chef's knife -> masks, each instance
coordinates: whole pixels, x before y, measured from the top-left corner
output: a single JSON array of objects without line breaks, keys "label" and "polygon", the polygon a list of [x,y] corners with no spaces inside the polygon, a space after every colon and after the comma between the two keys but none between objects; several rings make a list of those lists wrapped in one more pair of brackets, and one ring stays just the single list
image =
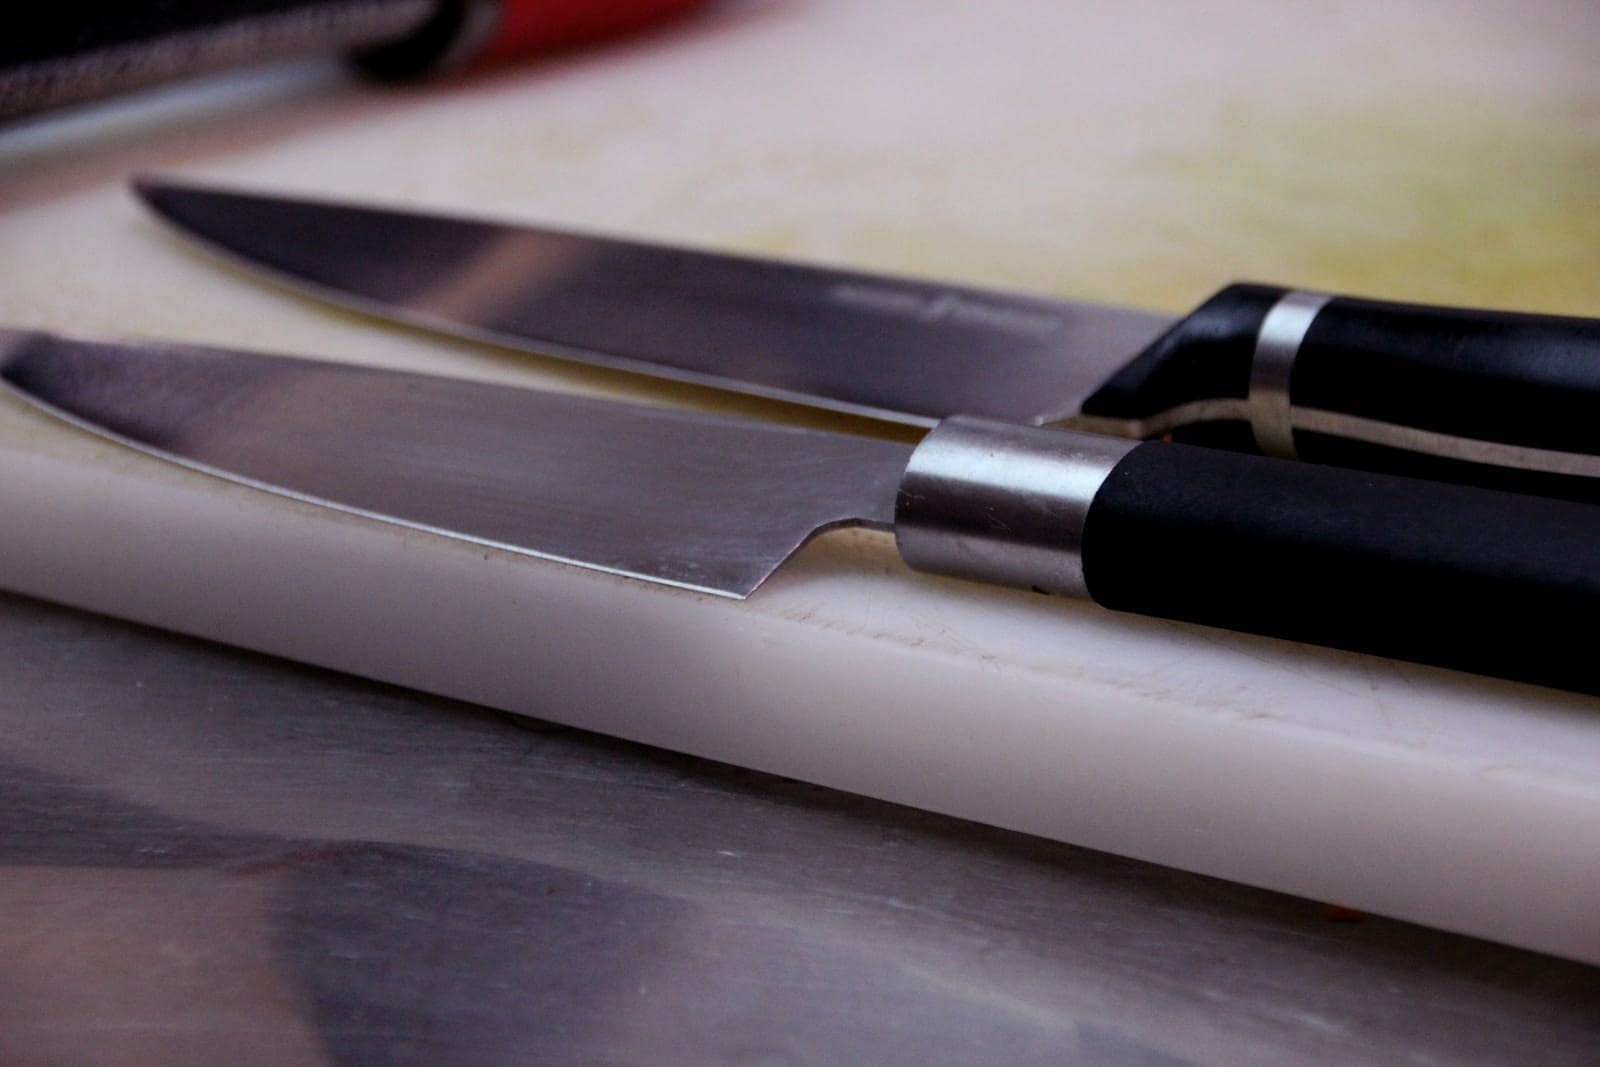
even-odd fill
[{"label": "chef's knife", "polygon": [[665,247],[495,222],[256,194],[154,180],[137,183],[140,194],[163,217],[215,249],[323,298],[406,323],[507,346],[924,426],[956,414],[1142,438],[1175,433],[1182,439],[1357,467],[1585,498],[1600,493],[1600,320],[1400,305],[1252,285],[1231,285],[1180,321],[1118,308]]},{"label": "chef's knife", "polygon": [[1600,610],[1600,510],[1589,505],[1160,442],[1143,443],[968,417],[943,420],[916,446],[844,434],[330,363],[179,346],[75,340],[37,333],[0,330],[0,379],[27,399],[82,428],[199,470],[273,492],[468,540],[710,593],[745,597],[813,533],[850,524],[893,530],[901,556],[916,569],[1094,599],[1105,607],[1374,652],[1587,690],[1596,689],[1597,661],[1583,620]]}]

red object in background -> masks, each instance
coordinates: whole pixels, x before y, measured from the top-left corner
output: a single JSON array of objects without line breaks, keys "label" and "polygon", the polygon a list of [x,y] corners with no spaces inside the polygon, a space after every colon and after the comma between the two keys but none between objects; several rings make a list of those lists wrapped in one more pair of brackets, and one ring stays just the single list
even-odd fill
[{"label": "red object in background", "polygon": [[708,0],[502,0],[498,22],[489,41],[477,58],[479,62],[494,63],[528,51],[554,50],[584,43],[627,32],[705,5]]},{"label": "red object in background", "polygon": [[706,6],[708,0],[169,0],[144,6],[104,0],[35,6],[27,34],[0,34],[0,120],[37,113],[225,69],[321,54],[346,54],[363,73],[385,79],[416,78],[465,65],[493,63],[531,52],[548,52],[622,34]]}]

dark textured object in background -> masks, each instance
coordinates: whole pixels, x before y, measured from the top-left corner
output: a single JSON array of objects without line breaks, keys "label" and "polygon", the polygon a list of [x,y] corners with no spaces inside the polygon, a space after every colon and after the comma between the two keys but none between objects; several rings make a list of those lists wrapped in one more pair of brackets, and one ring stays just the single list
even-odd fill
[{"label": "dark textured object in background", "polygon": [[704,0],[224,0],[173,0],[137,5],[102,2],[56,4],[31,10],[25,29],[8,26],[0,36],[0,119],[31,114],[228,68],[314,55],[346,55],[362,73],[385,78],[411,77],[476,61],[496,61],[517,53],[563,47],[641,26],[700,5]]},{"label": "dark textured object in background", "polygon": [[226,3],[208,3],[203,0],[168,0],[152,5],[70,4],[41,8],[25,32],[0,37],[0,116],[24,115],[240,65],[280,60],[307,54],[337,53],[402,39],[419,31],[433,15],[440,0],[230,0]]}]

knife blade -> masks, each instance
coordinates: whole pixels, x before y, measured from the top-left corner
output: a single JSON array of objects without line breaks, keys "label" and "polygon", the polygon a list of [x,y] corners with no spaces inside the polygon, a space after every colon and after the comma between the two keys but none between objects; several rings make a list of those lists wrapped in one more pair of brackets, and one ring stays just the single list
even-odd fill
[{"label": "knife blade", "polygon": [[1166,436],[1276,456],[1580,498],[1600,495],[1600,429],[1591,414],[1600,397],[1600,320],[1396,304],[1256,285],[1232,285],[1180,320],[1123,308],[670,247],[508,223],[276,196],[146,178],[134,187],[155,213],[215,251],[317,297],[402,323],[508,347],[927,427],[955,413],[1137,438]]},{"label": "knife blade", "polygon": [[304,501],[548,559],[724,596],[745,597],[806,540],[824,529],[854,525],[893,531],[898,552],[913,569],[1093,600],[1108,608],[1365,651],[1592,691],[1597,674],[1585,630],[1563,623],[1600,608],[1600,512],[1588,505],[1161,442],[1143,443],[964,416],[943,420],[915,446],[846,434],[324,362],[188,346],[76,339],[0,329],[0,381],[27,401],[87,431],[203,472]]}]

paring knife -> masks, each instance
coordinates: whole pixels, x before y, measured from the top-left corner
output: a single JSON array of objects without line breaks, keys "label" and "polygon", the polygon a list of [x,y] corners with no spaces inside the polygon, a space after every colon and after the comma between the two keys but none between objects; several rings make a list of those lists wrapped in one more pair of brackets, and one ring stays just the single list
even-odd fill
[{"label": "paring knife", "polygon": [[1125,309],[702,252],[508,224],[145,180],[135,184],[146,202],[181,231],[269,275],[332,301],[401,322],[516,348],[923,426],[957,414],[1140,438],[1174,434],[1184,440],[1355,467],[1581,498],[1600,497],[1600,320],[1391,304],[1254,285],[1232,285],[1180,321]]},{"label": "paring knife", "polygon": [[27,399],[82,428],[199,470],[273,492],[468,540],[710,593],[745,597],[813,533],[850,524],[893,530],[901,556],[912,568],[1095,600],[1108,608],[1332,645],[1592,691],[1600,678],[1585,620],[1600,610],[1600,508],[1568,501],[1346,470],[1162,442],[1144,443],[969,417],[943,420],[915,446],[851,435],[353,366],[192,347],[78,340],[31,332],[0,331],[0,379]]}]

